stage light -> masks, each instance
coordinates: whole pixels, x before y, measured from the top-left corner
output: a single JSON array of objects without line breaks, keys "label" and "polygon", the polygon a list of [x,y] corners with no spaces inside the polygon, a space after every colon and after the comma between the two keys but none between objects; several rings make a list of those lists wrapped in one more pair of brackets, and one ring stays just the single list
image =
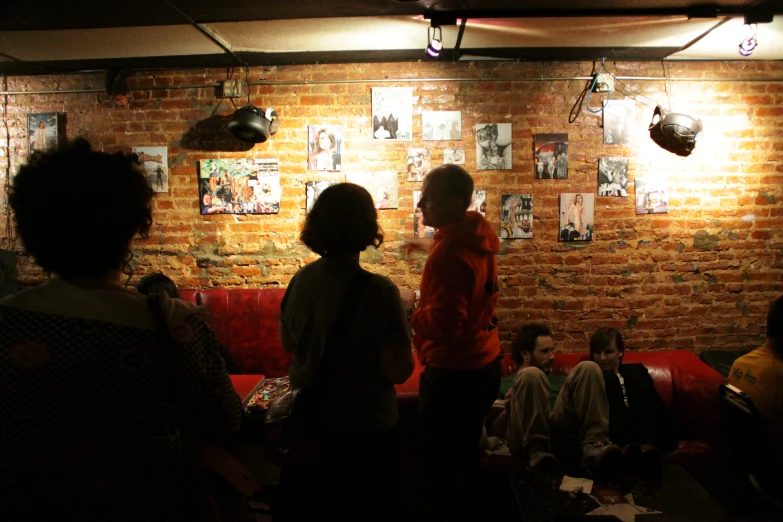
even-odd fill
[{"label": "stage light", "polygon": [[436,25],[431,25],[433,26],[428,27],[428,44],[426,52],[429,56],[433,58],[437,58],[443,48],[442,37],[442,31],[440,27]]},{"label": "stage light", "polygon": [[741,40],[739,47],[739,53],[745,57],[750,56],[758,45],[757,38],[757,24],[748,24],[744,26],[749,30],[752,31],[752,35]]}]

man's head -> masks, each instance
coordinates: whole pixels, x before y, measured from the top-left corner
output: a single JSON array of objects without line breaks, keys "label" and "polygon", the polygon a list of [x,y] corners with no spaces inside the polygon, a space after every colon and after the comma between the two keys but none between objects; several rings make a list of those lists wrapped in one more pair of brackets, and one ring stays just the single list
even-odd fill
[{"label": "man's head", "polygon": [[554,344],[551,331],[547,326],[533,323],[522,327],[517,334],[512,346],[512,357],[517,364],[524,367],[530,366],[538,368],[548,374],[551,372],[554,359]]},{"label": "man's head", "polygon": [[767,318],[767,330],[766,334],[768,339],[771,343],[771,347],[778,357],[783,359],[783,297],[780,297],[771,303]]},{"label": "man's head", "polygon": [[417,206],[422,209],[425,225],[437,228],[460,221],[465,218],[465,213],[470,204],[473,197],[474,183],[469,173],[459,166],[452,164],[435,167],[428,173],[423,182],[421,197]]}]

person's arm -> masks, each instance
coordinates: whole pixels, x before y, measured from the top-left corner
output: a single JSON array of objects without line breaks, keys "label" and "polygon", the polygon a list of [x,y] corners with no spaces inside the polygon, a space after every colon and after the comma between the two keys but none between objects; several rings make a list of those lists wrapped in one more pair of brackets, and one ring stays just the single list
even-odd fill
[{"label": "person's arm", "polygon": [[[406,260],[413,252],[427,253],[428,255],[434,245],[434,239],[422,237],[404,242],[401,248],[401,253]],[[421,234],[425,229],[424,225],[420,223],[419,226],[419,233]]]},{"label": "person's arm", "polygon": [[470,266],[463,260],[457,257],[451,257],[447,259],[429,259],[432,269],[428,271],[427,281],[423,280],[422,295],[426,292],[427,300],[423,307],[415,311],[411,318],[411,326],[418,337],[438,342],[448,342],[459,338],[462,334],[463,325],[468,316],[469,298],[474,287],[475,274]]}]

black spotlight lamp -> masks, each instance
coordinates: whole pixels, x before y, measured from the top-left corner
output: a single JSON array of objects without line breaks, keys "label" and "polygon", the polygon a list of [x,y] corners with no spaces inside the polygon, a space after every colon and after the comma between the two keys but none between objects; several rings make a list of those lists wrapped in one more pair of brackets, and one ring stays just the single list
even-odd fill
[{"label": "black spotlight lamp", "polygon": [[692,153],[698,141],[703,137],[703,125],[702,121],[680,113],[671,113],[666,111],[658,105],[654,111],[653,117],[648,129],[652,140],[656,142],[663,149],[681,156],[687,156]]},{"label": "black spotlight lamp", "polygon": [[256,143],[263,143],[276,133],[279,127],[279,120],[276,111],[270,108],[264,110],[252,105],[248,105],[236,110],[228,124],[228,130],[238,139],[245,142]]},{"label": "black spotlight lamp", "polygon": [[427,55],[433,58],[437,58],[442,50],[443,48],[442,35],[442,31],[441,27],[433,24],[428,29],[428,45],[426,51]]},{"label": "black spotlight lamp", "polygon": [[757,38],[757,26],[754,22],[754,24],[747,24],[744,26],[752,31],[752,35],[741,40],[739,47],[739,53],[744,57],[750,56],[758,45]]}]

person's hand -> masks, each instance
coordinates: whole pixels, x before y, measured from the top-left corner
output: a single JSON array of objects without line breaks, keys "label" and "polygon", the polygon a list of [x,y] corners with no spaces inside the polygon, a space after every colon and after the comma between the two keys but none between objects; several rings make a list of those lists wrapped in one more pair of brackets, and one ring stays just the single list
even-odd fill
[{"label": "person's hand", "polygon": [[403,306],[406,309],[415,307],[416,295],[414,291],[407,289],[400,289],[399,291]]},{"label": "person's hand", "polygon": [[431,251],[435,241],[431,239],[412,239],[404,242],[401,248],[401,251],[403,259],[410,259],[411,254],[415,252],[428,253]]},{"label": "person's hand", "polygon": [[505,398],[505,404],[504,404],[506,412],[510,412],[510,408],[512,399],[513,392],[512,394],[513,388],[509,388],[506,393]]}]

